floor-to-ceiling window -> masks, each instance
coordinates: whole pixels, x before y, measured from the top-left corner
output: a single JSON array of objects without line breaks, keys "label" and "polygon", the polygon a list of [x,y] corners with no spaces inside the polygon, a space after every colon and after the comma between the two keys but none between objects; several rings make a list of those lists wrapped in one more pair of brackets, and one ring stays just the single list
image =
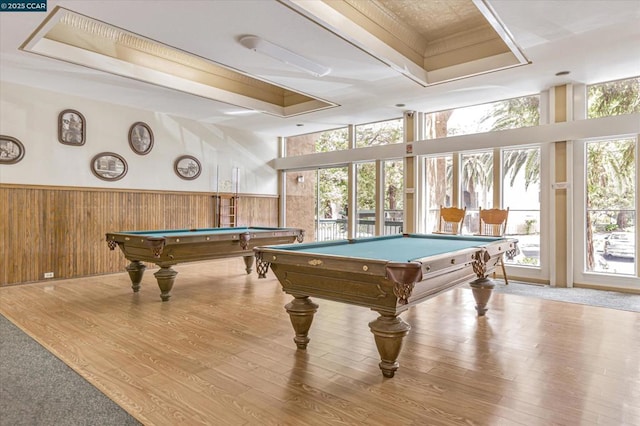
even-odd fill
[{"label": "floor-to-ceiling window", "polygon": [[[574,271],[578,282],[603,286],[628,287],[635,289],[639,287],[637,217],[640,193],[638,167],[640,163],[638,135],[615,135],[616,129],[611,128],[611,137],[575,142],[574,172],[576,191],[574,198],[574,210],[579,214],[574,231],[576,238],[574,250],[577,254]],[[640,113],[640,76],[628,79],[594,84],[587,87],[587,118],[595,118],[634,113]]]},{"label": "floor-to-ceiling window", "polygon": [[384,224],[383,235],[403,233],[404,213],[404,182],[403,178],[404,174],[403,160],[388,160],[383,163],[384,171],[384,178],[383,182],[384,190]]},{"label": "floor-to-ceiling window", "polygon": [[316,206],[316,236],[317,241],[322,241],[339,239],[343,239],[347,237],[347,222],[348,218],[347,205],[347,188],[348,174],[347,167],[339,167],[335,168],[322,168],[317,171]]},{"label": "floor-to-ceiling window", "polygon": [[636,270],[637,248],[635,243],[636,221],[636,205],[637,189],[635,185],[636,179],[636,143],[635,138],[610,140],[594,141],[585,143],[585,192],[586,196],[585,239],[585,270],[604,273],[634,275]]},{"label": "floor-to-ceiling window", "polygon": [[360,237],[375,236],[376,212],[376,162],[356,163],[356,225],[355,236]]},{"label": "floor-to-ceiling window", "polygon": [[[303,170],[290,170],[285,175],[285,222],[287,226],[300,227],[306,231],[305,241],[312,241],[336,238],[344,238],[346,234],[346,189],[346,183],[347,175],[345,167],[338,168]],[[337,129],[299,135],[286,138],[285,156],[293,157],[322,152],[344,151],[349,147],[348,128]]]},{"label": "floor-to-ceiling window", "polygon": [[[521,248],[517,256],[505,261],[513,265],[539,267],[541,263],[540,250],[541,227],[540,168],[540,147],[535,147],[521,148],[505,148],[501,150],[469,150],[451,154],[426,157],[424,165],[425,187],[425,232],[431,232],[435,227],[440,206],[466,207],[467,211],[462,231],[463,235],[478,233],[479,219],[479,208],[510,208],[506,234],[519,238]],[[533,126],[538,125],[540,120],[539,105],[539,96],[526,96],[483,105],[479,105],[434,113],[425,115],[425,126],[428,139],[433,139],[468,134]]]},{"label": "floor-to-ceiling window", "polygon": [[426,157],[424,166],[425,170],[425,195],[426,213],[424,216],[424,232],[431,232],[437,228],[438,213],[441,206],[447,207],[458,206],[458,200],[453,199],[453,156],[450,154],[447,155],[433,156]]},{"label": "floor-to-ceiling window", "polygon": [[479,230],[479,208],[487,209],[502,206],[496,205],[494,207],[493,198],[494,183],[493,176],[493,151],[483,151],[479,152],[467,152],[460,155],[460,192],[462,201],[461,206],[467,208],[467,214],[465,220],[465,227],[469,233],[477,233]]},{"label": "floor-to-ceiling window", "polygon": [[507,149],[502,151],[502,206],[510,208],[506,233],[518,239],[519,253],[515,258],[505,259],[506,263],[528,266],[539,266],[541,262],[540,251],[541,208],[540,165],[540,148],[536,147],[529,148]]},{"label": "floor-to-ceiling window", "polygon": [[[568,245],[575,244],[568,261],[576,264],[576,271],[601,277],[601,282],[617,283],[638,276],[637,254],[639,245],[635,225],[638,207],[638,135],[619,135],[613,127],[611,137],[582,141],[568,141],[574,165],[569,171],[574,180],[557,183],[578,197],[566,213],[576,226],[572,235],[551,235],[554,231],[550,224],[554,207],[550,192],[553,188],[550,181],[555,159],[547,144],[525,145],[521,137],[511,146],[500,134],[498,148],[488,148],[484,134],[477,139],[485,142],[474,149],[475,137],[455,152],[447,153],[447,137],[476,132],[487,132],[539,124],[538,97],[534,96],[497,103],[491,107],[480,106],[430,114],[426,128],[433,139],[434,154],[427,154],[421,163],[420,201],[419,232],[431,232],[434,228],[435,218],[440,205],[465,206],[468,212],[462,232],[470,235],[477,231],[477,208],[510,207],[507,234],[519,238],[520,253],[513,260],[522,276],[543,281],[548,278],[549,255],[553,255],[553,239],[567,238]],[[347,219],[351,213],[355,225],[354,236],[374,235],[370,227],[375,224],[375,233],[395,233],[400,228],[387,229],[387,222],[399,222],[403,226],[400,209],[404,196],[403,181],[390,185],[390,172],[401,170],[404,162],[363,156],[348,166],[340,152],[330,164],[322,157],[314,169],[304,170],[299,174],[316,173],[315,177],[304,181],[313,181],[315,205],[315,222],[334,223],[334,231],[322,230],[323,238],[344,238],[352,223]],[[635,78],[628,81],[589,86],[589,117],[640,112],[640,80]],[[611,172],[592,172],[601,166],[592,160],[592,152],[602,151],[604,147],[615,152],[627,152],[620,159],[631,160],[632,173],[627,178],[631,193],[621,197],[620,203],[609,201],[594,204],[599,192],[618,194],[622,188],[604,185],[594,186],[586,182],[587,176],[611,179]],[[317,145],[312,152],[332,153],[346,145],[365,150],[379,144],[397,143],[397,130],[384,129],[383,122],[353,126],[354,133],[345,128],[336,130],[337,134],[326,137],[328,143]],[[347,181],[351,172],[355,178],[353,199],[343,193],[338,196],[322,186],[321,182],[337,182],[348,190],[353,187]],[[326,208],[328,199],[339,199],[343,206]],[[631,237],[632,260],[624,260],[629,246],[627,235]],[[473,115],[482,122],[476,128],[468,123]],[[587,283],[583,277],[577,277],[574,282]],[[614,176],[619,179],[624,176],[618,169]],[[575,175],[584,176],[584,182],[575,180]],[[620,100],[616,90],[625,94],[624,100]],[[629,154],[629,146],[634,147],[633,155]],[[621,246],[621,254],[613,254]],[[323,168],[332,163],[333,168]]]},{"label": "floor-to-ceiling window", "polygon": [[[402,161],[389,160],[384,162],[382,176],[378,176],[379,171],[375,162],[357,163],[356,168],[356,237],[372,236],[376,234],[376,220],[384,221],[382,233],[386,234],[402,232],[403,214],[403,171]],[[402,143],[403,139],[404,125],[402,118],[355,125],[355,148],[362,148]],[[377,185],[382,182],[384,202],[383,217],[376,219]]]}]

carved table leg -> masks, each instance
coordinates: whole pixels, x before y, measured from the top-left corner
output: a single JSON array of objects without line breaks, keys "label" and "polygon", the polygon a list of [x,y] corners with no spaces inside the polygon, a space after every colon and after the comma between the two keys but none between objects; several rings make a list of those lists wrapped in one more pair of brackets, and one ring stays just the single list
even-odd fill
[{"label": "carved table leg", "polygon": [[243,256],[244,261],[246,268],[246,273],[249,274],[252,272],[253,268],[254,259],[254,255],[251,255],[247,256]]},{"label": "carved table leg", "polygon": [[261,256],[257,255],[256,256],[256,269],[258,273],[258,278],[266,278],[266,275],[269,269],[270,263],[262,260]]},{"label": "carved table leg", "polygon": [[369,327],[374,335],[377,348],[381,358],[379,365],[384,377],[390,378],[394,376],[395,372],[399,367],[397,360],[399,354],[402,347],[403,339],[412,327],[398,316],[381,314],[377,319],[369,323]]},{"label": "carved table leg", "polygon": [[171,296],[170,293],[174,283],[175,277],[177,275],[177,271],[173,270],[171,266],[161,266],[161,269],[154,274],[157,280],[161,293],[160,298],[161,296],[162,301],[168,301]]},{"label": "carved table leg", "polygon": [[285,308],[288,313],[296,335],[294,341],[299,349],[306,349],[308,343],[310,339],[308,337],[308,332],[312,323],[314,315],[318,308],[318,305],[312,301],[308,296],[295,296],[294,300],[287,304]]},{"label": "carved table leg", "polygon": [[488,308],[486,306],[490,298],[492,291],[495,286],[494,282],[489,278],[485,276],[477,279],[471,282],[470,284],[476,303],[476,309],[479,316],[483,316],[487,312]]},{"label": "carved table leg", "polygon": [[146,267],[142,262],[135,260],[130,263],[126,268],[126,269],[129,274],[132,284],[133,292],[138,292],[140,288],[140,284]]}]

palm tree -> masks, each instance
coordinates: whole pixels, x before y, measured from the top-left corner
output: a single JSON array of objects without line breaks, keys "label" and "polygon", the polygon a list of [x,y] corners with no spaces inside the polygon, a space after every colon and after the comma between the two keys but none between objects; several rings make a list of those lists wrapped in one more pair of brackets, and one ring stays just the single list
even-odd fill
[{"label": "palm tree", "polygon": [[478,208],[480,204],[476,194],[477,187],[485,188],[487,190],[493,186],[493,152],[481,152],[483,153],[468,154],[463,157],[461,174],[462,186],[469,195],[468,200],[465,193],[465,198],[464,202],[465,206],[472,208]]},{"label": "palm tree", "polygon": [[[591,162],[587,172],[587,269],[592,270],[594,266],[593,224],[589,209],[596,204],[594,198],[599,197],[598,203],[611,206],[613,192],[623,195],[629,201],[634,193],[635,145],[631,140],[616,150],[620,155],[605,155],[598,145],[590,144],[591,149],[588,155]],[[640,77],[590,86],[588,90],[588,117],[591,118],[640,112]],[[492,108],[480,121],[492,122],[491,131],[530,126],[539,125],[539,99],[536,95],[495,103]],[[517,175],[524,167],[525,187],[540,181],[540,165],[539,150],[509,150],[504,159],[504,173],[510,176],[510,183],[513,184]],[[481,182],[482,173],[488,173],[490,169],[483,170],[482,162],[476,159],[471,164],[463,165],[463,181],[468,191],[472,193],[476,184]],[[618,226],[623,227],[628,219],[625,211],[619,211],[616,220]],[[446,134],[446,119],[441,125],[438,137]],[[603,177],[607,179],[607,183],[600,181]],[[611,192],[612,186],[619,189]],[[628,188],[628,191],[621,191],[620,188]],[[447,121],[452,111],[448,111]]]},{"label": "palm tree", "polygon": [[[539,109],[539,96],[528,96],[506,100],[493,104],[492,109],[481,119],[484,121],[494,121],[490,131],[496,131],[517,128],[527,127],[539,125],[540,118]],[[525,167],[525,188],[534,183],[539,183],[540,173],[539,151],[527,149],[525,150],[510,150],[504,161],[503,167],[504,173],[510,175],[510,183],[513,184],[521,169]]]},{"label": "palm tree", "polygon": [[[442,157],[439,157],[434,160],[435,164],[428,169],[432,172],[427,181],[434,183],[429,201],[429,205],[447,204],[446,199],[447,183],[450,182],[450,177],[453,171],[448,167],[446,159]],[[429,140],[448,136],[447,124],[454,110],[442,111],[426,115],[426,136]]]},{"label": "palm tree", "polygon": [[[620,205],[614,199],[618,193],[628,204],[633,199],[634,193],[635,160],[636,156],[635,145],[631,139],[627,141],[610,141],[603,143],[589,143],[587,151],[587,185],[586,204],[587,270],[593,270],[595,266],[593,237],[594,225],[591,210],[603,206],[610,208],[614,205]],[[588,117],[592,118],[640,112],[640,77],[590,86],[588,90]],[[621,228],[625,226],[626,212],[619,210],[616,220],[617,225]],[[612,192],[611,188],[619,188]]]}]

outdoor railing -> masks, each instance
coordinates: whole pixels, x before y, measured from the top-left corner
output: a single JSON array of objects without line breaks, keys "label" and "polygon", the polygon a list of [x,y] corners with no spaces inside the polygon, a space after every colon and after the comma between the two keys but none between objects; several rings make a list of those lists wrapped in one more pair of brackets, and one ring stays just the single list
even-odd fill
[{"label": "outdoor railing", "polygon": [[[320,219],[318,223],[317,241],[324,241],[340,239],[347,239],[347,219]],[[375,220],[358,220],[356,237],[366,237],[375,236]],[[403,232],[403,221],[385,221],[384,226],[384,235],[398,234]]]}]

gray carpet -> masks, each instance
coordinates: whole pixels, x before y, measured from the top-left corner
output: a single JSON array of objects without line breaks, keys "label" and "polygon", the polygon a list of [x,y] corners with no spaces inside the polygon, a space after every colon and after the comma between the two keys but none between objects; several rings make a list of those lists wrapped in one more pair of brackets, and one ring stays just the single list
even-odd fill
[{"label": "gray carpet", "polygon": [[539,298],[564,302],[581,304],[636,312],[640,312],[640,295],[627,293],[579,288],[559,288],[547,286],[518,283],[509,281],[509,285],[505,285],[500,279],[495,279],[496,285],[494,292]]},{"label": "gray carpet", "polygon": [[109,426],[140,425],[140,423],[83,378],[8,320],[0,314],[0,426],[36,426],[45,425],[68,426],[94,425]]}]

